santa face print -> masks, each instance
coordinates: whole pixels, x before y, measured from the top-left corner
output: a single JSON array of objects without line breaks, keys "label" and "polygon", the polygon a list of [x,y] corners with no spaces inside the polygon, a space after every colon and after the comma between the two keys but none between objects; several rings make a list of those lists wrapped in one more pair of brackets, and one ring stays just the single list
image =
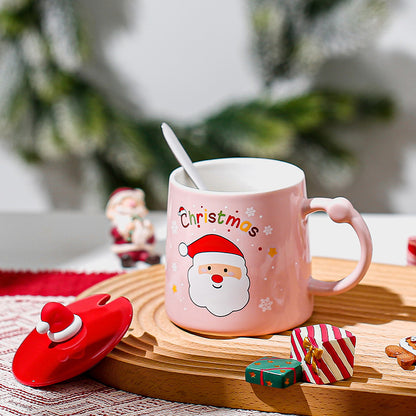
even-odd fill
[{"label": "santa face print", "polygon": [[233,312],[243,309],[249,300],[249,279],[245,265],[241,267],[216,262],[215,257],[221,257],[221,253],[212,253],[212,263],[207,263],[202,265],[198,265],[198,259],[194,257],[194,263],[188,271],[189,291],[190,298],[194,304],[200,307],[204,307],[212,314],[219,317],[226,316]]},{"label": "santa face print", "polygon": [[[191,301],[196,305],[206,309],[215,316],[222,317],[243,309],[247,304],[249,300],[249,293],[250,281],[248,275],[244,257],[240,251],[234,244],[220,236],[208,235],[189,245],[186,254],[191,254],[193,261],[192,265],[188,271],[189,293]],[[217,243],[214,247],[219,250],[223,249],[225,251],[204,251],[212,242]],[[203,248],[195,254],[196,247]]]},{"label": "santa face print", "polygon": [[225,276],[235,277],[233,278],[241,279],[242,273],[241,269],[238,267],[225,264],[205,264],[207,265],[202,265],[198,267],[198,271],[199,275],[211,274],[212,286],[217,289],[222,288]]}]

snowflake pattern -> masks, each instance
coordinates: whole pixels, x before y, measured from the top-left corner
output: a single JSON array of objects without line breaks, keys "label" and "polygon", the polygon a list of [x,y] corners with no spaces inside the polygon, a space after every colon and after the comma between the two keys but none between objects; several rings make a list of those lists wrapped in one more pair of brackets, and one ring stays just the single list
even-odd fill
[{"label": "snowflake pattern", "polygon": [[171,268],[173,272],[176,272],[177,270],[177,264],[178,263],[174,262],[171,264]]},{"label": "snowflake pattern", "polygon": [[255,207],[251,207],[247,208],[245,213],[246,213],[247,216],[251,217],[255,215],[256,211],[254,208]]},{"label": "snowflake pattern", "polygon": [[171,229],[173,234],[176,234],[178,230],[178,223],[177,225],[176,221],[172,221],[171,225]]},{"label": "snowflake pattern", "polygon": [[271,310],[273,302],[269,297],[267,297],[260,300],[260,304],[257,306],[264,312]]},{"label": "snowflake pattern", "polygon": [[269,235],[272,234],[273,229],[270,225],[266,225],[268,226],[265,226],[263,232],[265,235]]}]

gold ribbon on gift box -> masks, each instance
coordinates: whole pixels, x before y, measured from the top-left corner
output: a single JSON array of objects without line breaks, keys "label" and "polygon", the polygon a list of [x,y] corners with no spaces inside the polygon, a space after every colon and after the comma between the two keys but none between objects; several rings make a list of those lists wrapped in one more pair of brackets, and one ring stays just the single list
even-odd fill
[{"label": "gold ribbon on gift box", "polygon": [[305,356],[305,362],[312,365],[312,369],[316,375],[317,373],[318,375],[318,369],[316,361],[321,359],[323,354],[323,350],[314,346],[310,341],[308,337],[305,337],[303,341],[303,348],[305,348],[307,352]]}]

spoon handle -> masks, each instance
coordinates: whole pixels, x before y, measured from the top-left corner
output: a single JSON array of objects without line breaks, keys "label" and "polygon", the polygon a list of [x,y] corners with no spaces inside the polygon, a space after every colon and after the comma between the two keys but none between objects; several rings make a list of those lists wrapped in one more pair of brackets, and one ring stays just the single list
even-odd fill
[{"label": "spoon handle", "polygon": [[167,123],[162,123],[161,128],[166,141],[176,158],[190,178],[198,189],[203,190],[207,189],[202,180],[200,176],[194,166],[190,158],[184,149],[179,140],[173,131]]}]

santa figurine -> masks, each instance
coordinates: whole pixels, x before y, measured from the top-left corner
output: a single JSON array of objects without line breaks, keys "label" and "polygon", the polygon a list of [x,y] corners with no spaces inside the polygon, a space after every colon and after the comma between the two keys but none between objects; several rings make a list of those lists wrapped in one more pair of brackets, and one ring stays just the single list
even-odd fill
[{"label": "santa figurine", "polygon": [[121,261],[123,267],[134,267],[137,262],[144,262],[150,264],[158,264],[160,261],[160,256],[154,253],[155,243],[154,229],[152,224],[146,217],[148,213],[144,200],[144,193],[141,189],[123,187],[115,190],[110,196],[106,209],[106,215],[112,223],[111,234],[114,240],[112,247],[113,252],[117,254]]}]

